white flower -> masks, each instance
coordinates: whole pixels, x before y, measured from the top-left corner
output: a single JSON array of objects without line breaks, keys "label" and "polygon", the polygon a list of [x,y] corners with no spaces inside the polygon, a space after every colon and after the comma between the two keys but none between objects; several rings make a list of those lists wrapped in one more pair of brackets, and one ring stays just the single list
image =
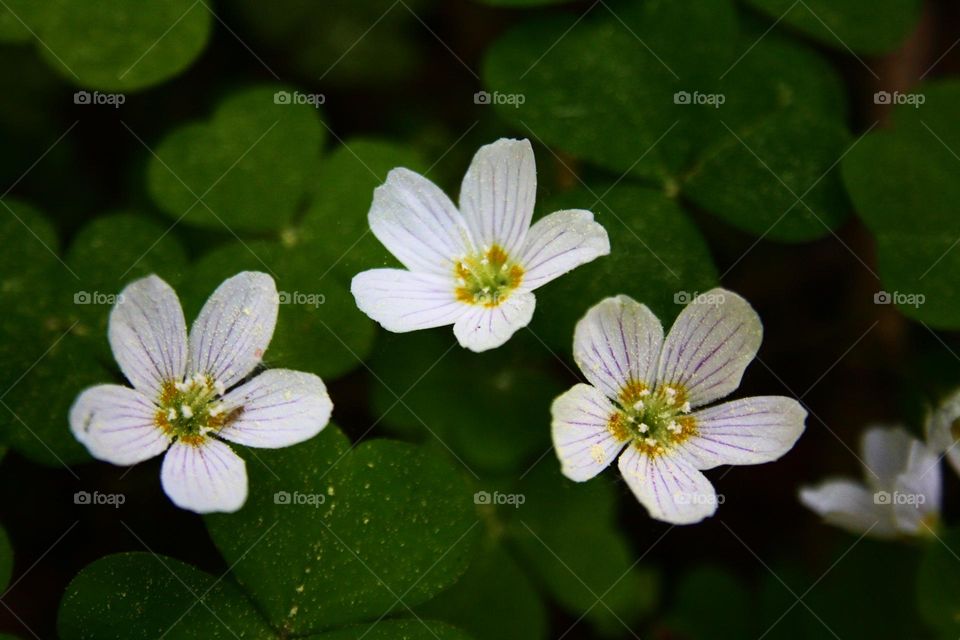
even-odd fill
[{"label": "white flower", "polygon": [[440,189],[424,177],[401,167],[390,172],[385,183],[375,190],[368,221],[375,236],[407,269],[373,269],[354,276],[351,289],[359,308],[389,331],[401,332],[451,325],[460,344],[476,352],[502,346],[514,332],[530,323],[536,301],[532,291],[576,267],[610,253],[608,234],[588,210],[568,210],[552,213],[531,224],[536,192],[536,167],[529,141],[503,139],[479,149],[462,181],[459,211]]},{"label": "white flower", "polygon": [[244,461],[223,440],[250,447],[279,448],[305,441],[324,429],[333,407],[322,380],[313,374],[281,369],[268,370],[238,385],[260,362],[275,330],[279,301],[273,278],[263,273],[243,272],[223,282],[207,301],[188,334],[178,296],[168,284],[153,274],[125,287],[110,315],[108,337],[115,359],[133,388],[108,383],[84,390],[73,404],[69,417],[72,432],[95,458],[119,465],[132,465],[166,452],[160,477],[165,492],[177,506],[200,513],[237,511],[247,499],[247,476]]},{"label": "white flower", "polygon": [[866,533],[877,538],[890,538],[902,535],[914,536],[927,534],[938,520],[941,502],[941,474],[938,455],[899,427],[873,427],[864,434],[861,445],[866,481],[862,483],[844,479],[828,480],[815,487],[802,488],[798,497],[803,504],[823,517],[826,522],[858,534]]},{"label": "white flower", "polygon": [[574,358],[590,384],[578,384],[555,400],[552,406],[552,438],[565,477],[581,482],[596,476],[619,455],[619,468],[629,487],[653,518],[677,524],[695,523],[714,514],[719,500],[712,485],[701,471],[725,464],[744,465],[771,462],[790,450],[804,429],[805,411],[796,400],[778,396],[749,397],[698,410],[703,405],[727,395],[738,387],[745,369],[757,352],[762,338],[762,326],[755,312],[742,297],[722,289],[715,289],[695,299],[681,313],[665,339],[660,321],[647,307],[626,296],[605,299],[588,311],[575,327]]},{"label": "white flower", "polygon": [[960,389],[945,399],[937,409],[928,417],[925,427],[927,445],[938,454],[944,454],[947,459],[956,472],[960,474]]}]

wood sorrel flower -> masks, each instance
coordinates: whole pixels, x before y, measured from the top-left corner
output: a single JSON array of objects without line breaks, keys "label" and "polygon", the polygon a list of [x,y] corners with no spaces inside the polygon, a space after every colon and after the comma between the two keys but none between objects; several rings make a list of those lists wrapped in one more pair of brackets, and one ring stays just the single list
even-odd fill
[{"label": "wood sorrel flower", "polygon": [[647,307],[626,296],[609,297],[590,309],[575,327],[574,358],[590,384],[578,384],[555,400],[552,406],[552,438],[564,475],[575,481],[585,481],[597,475],[619,455],[618,466],[629,487],[653,518],[677,524],[695,523],[715,513],[718,498],[712,485],[701,471],[725,464],[744,465],[773,461],[791,449],[803,430],[806,412],[794,399],[776,396],[749,397],[701,409],[703,405],[727,395],[738,387],[744,371],[756,354],[762,339],[762,326],[756,313],[742,297],[719,288],[698,296],[681,313],[665,339],[660,321]]},{"label": "wood sorrel flower", "polygon": [[133,388],[108,383],[84,390],[72,406],[69,417],[72,432],[94,457],[118,465],[132,465],[166,452],[160,474],[164,491],[177,506],[200,513],[237,511],[247,499],[247,476],[244,461],[223,440],[250,447],[279,448],[305,441],[325,428],[333,408],[322,380],[313,374],[281,369],[268,370],[240,384],[258,366],[274,332],[279,302],[273,278],[260,272],[243,272],[223,282],[204,305],[188,336],[179,299],[171,287],[155,274],[136,281],[125,287],[110,315],[108,337],[115,359]]},{"label": "wood sorrel flower", "polygon": [[585,210],[564,210],[545,216],[531,226],[536,192],[536,166],[532,149],[528,141],[503,139],[479,149],[462,181],[459,211],[440,189],[424,177],[401,167],[390,172],[385,183],[376,189],[369,217],[371,231],[407,269],[373,269],[354,276],[351,289],[359,308],[389,331],[404,332],[453,324],[459,344],[476,352],[502,346],[515,332],[529,323],[536,305],[533,290],[575,268],[611,251],[606,230],[593,220],[593,214]]},{"label": "wood sorrel flower", "polygon": [[960,475],[960,390],[957,390],[945,399],[927,418],[925,427],[927,444],[936,454],[943,454],[956,472]]},{"label": "wood sorrel flower", "polygon": [[803,504],[823,517],[826,522],[857,534],[866,534],[880,538],[926,535],[939,519],[941,500],[941,473],[938,454],[900,427],[873,427],[865,432],[861,443],[862,461],[865,468],[865,482],[837,479],[824,481],[819,486],[802,488],[798,496]]}]

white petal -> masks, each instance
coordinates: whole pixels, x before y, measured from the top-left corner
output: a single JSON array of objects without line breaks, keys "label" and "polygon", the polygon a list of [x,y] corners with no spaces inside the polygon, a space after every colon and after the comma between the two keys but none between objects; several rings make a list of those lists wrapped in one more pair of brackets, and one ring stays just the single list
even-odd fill
[{"label": "white petal", "polygon": [[479,305],[471,305],[466,312],[454,325],[454,332],[461,346],[476,352],[480,352],[501,346],[518,330],[529,324],[535,307],[535,296],[528,292],[515,292],[497,306],[490,307]]},{"label": "white petal", "polygon": [[89,388],[80,394],[70,409],[69,418],[71,430],[77,440],[84,444],[95,458],[119,465],[132,465],[156,456],[163,452],[170,445],[170,437],[156,424],[155,419],[158,409],[149,398],[139,391],[122,386],[105,384]]},{"label": "white petal", "polygon": [[551,407],[552,419],[552,437],[555,450],[562,467],[562,473],[571,480],[584,481],[594,477],[610,464],[614,458],[624,447],[626,442],[615,437],[608,427],[609,419],[618,409],[595,387],[584,384],[578,384],[555,399]]},{"label": "white petal", "polygon": [[536,222],[529,230],[519,260],[524,272],[523,287],[533,290],[583,264],[610,253],[610,244],[607,232],[602,225],[594,221],[592,212],[583,210],[564,210],[547,215]]},{"label": "white petal", "polygon": [[454,283],[452,277],[423,273],[417,273],[399,269],[373,269],[357,274],[352,280],[351,289],[358,307],[371,318],[391,332],[404,332],[454,324],[467,310],[465,303],[456,300]]},{"label": "white petal", "polygon": [[279,302],[275,283],[269,275],[258,272],[242,272],[224,281],[208,299],[191,329],[189,338],[190,360],[189,370],[191,375],[198,373],[208,375],[228,388],[250,373],[260,362],[271,340],[276,324]]},{"label": "white petal", "polygon": [[716,510],[718,499],[711,483],[702,473],[694,468],[680,456],[665,454],[650,456],[641,452],[634,446],[629,446],[619,458],[618,465],[624,478],[636,497],[653,518],[675,524],[693,524],[713,515]]},{"label": "white petal", "polygon": [[941,504],[942,481],[939,455],[917,439],[910,444],[905,470],[895,479],[894,515],[898,528],[902,531],[913,534],[926,534],[928,527],[932,527],[939,516]]},{"label": "white petal", "polygon": [[865,431],[861,439],[861,449],[863,461],[867,468],[866,478],[878,488],[889,489],[897,477],[907,469],[912,443],[916,441],[903,427],[890,427],[874,426]]},{"label": "white petal", "polygon": [[679,449],[697,469],[705,470],[724,464],[737,465],[759,464],[776,460],[792,448],[804,429],[804,423],[807,413],[796,400],[778,396],[762,396],[746,398],[724,403],[695,412],[690,415],[695,421],[696,434],[681,444]]},{"label": "white petal", "polygon": [[161,473],[161,480],[164,491],[174,504],[181,508],[200,513],[223,512],[236,512],[244,503],[247,496],[247,475],[244,461],[227,445],[212,438],[205,438],[200,444],[191,444],[181,441],[174,442],[164,458]]},{"label": "white petal", "polygon": [[463,179],[460,194],[460,209],[475,241],[483,249],[498,245],[512,256],[521,246],[529,228],[534,208],[537,186],[535,160],[532,148],[528,140],[514,140],[504,138],[480,148],[474,156],[470,166]]},{"label": "white petal", "polygon": [[856,534],[863,534],[869,530],[871,536],[882,537],[891,537],[897,534],[892,511],[888,505],[877,504],[874,491],[861,484],[846,480],[829,480],[815,487],[802,488],[799,494],[801,503],[821,516],[826,522]]},{"label": "white petal", "polygon": [[660,320],[645,306],[623,295],[605,299],[590,309],[576,325],[574,339],[574,358],[586,378],[610,398],[616,400],[624,386],[629,382],[640,382],[652,387],[663,336]]},{"label": "white petal", "polygon": [[157,276],[151,275],[133,282],[124,288],[110,314],[108,338],[115,358],[125,376],[135,388],[152,398],[158,397],[163,382],[181,380],[187,365],[187,337],[183,312],[177,295],[169,285]]},{"label": "white petal", "polygon": [[238,411],[237,417],[216,434],[220,437],[245,446],[267,448],[279,448],[305,441],[320,432],[328,423],[333,406],[322,380],[317,376],[309,373],[280,369],[271,369],[256,376],[251,380],[227,393],[223,398],[223,410],[228,413]]},{"label": "white petal", "polygon": [[960,444],[954,434],[954,425],[960,418],[960,391],[957,391],[947,398],[928,418],[926,424],[926,438],[929,446],[939,453],[945,453],[948,460],[956,472],[960,475]]},{"label": "white petal", "polygon": [[700,295],[681,312],[666,338],[660,358],[658,382],[682,385],[692,406],[698,406],[727,395],[738,387],[745,369],[755,356],[762,340],[762,325],[756,313],[741,296],[723,289],[715,289]]},{"label": "white petal", "polygon": [[453,274],[456,261],[465,254],[473,252],[473,246],[463,218],[446,195],[434,184],[422,176],[405,168],[391,170],[385,183],[376,189],[368,218],[372,232],[399,261],[410,270],[448,276]]}]

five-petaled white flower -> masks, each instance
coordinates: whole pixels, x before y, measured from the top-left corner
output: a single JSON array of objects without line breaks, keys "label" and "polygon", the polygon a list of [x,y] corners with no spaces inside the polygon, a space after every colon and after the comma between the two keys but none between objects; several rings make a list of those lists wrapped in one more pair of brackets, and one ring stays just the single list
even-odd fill
[{"label": "five-petaled white flower", "polygon": [[179,299],[171,287],[154,274],[127,285],[110,314],[108,336],[115,359],[133,388],[106,383],[81,392],[70,411],[71,431],[95,458],[119,465],[132,465],[166,452],[160,473],[164,491],[177,506],[200,513],[237,511],[247,499],[246,463],[223,440],[250,447],[279,448],[305,441],[324,429],[333,407],[321,379],[313,374],[281,369],[268,370],[238,385],[257,367],[273,335],[278,313],[278,295],[273,278],[260,272],[243,272],[223,282],[204,305],[188,336]]},{"label": "five-petaled white flower", "polygon": [[861,448],[865,470],[865,482],[840,479],[828,480],[815,487],[804,487],[799,492],[800,501],[831,524],[857,534],[865,534],[879,538],[926,535],[935,527],[939,516],[941,501],[941,473],[938,455],[924,444],[899,427],[875,427],[867,430],[862,439]]},{"label": "five-petaled white flower", "polygon": [[576,267],[610,253],[609,239],[604,228],[593,220],[593,214],[585,210],[564,210],[547,215],[531,226],[536,192],[536,167],[529,141],[502,139],[479,149],[462,181],[459,210],[439,188],[424,177],[401,167],[389,172],[386,182],[375,190],[368,221],[375,236],[407,269],[373,269],[354,276],[352,290],[359,308],[389,331],[404,332],[454,324],[454,333],[461,345],[476,352],[498,347],[530,322],[536,302],[532,291]]},{"label": "five-petaled white flower", "polygon": [[608,298],[591,308],[575,327],[574,358],[590,384],[578,384],[557,398],[552,405],[552,438],[565,477],[581,482],[596,476],[619,455],[618,466],[629,487],[653,518],[677,524],[692,524],[714,514],[719,500],[711,483],[701,471],[725,464],[746,465],[773,461],[791,449],[803,430],[806,412],[794,399],[776,396],[750,397],[700,409],[702,405],[728,395],[738,387],[745,369],[756,354],[762,339],[762,326],[756,313],[742,297],[719,288],[698,296],[680,314],[665,339],[660,321],[647,307],[624,295]]}]

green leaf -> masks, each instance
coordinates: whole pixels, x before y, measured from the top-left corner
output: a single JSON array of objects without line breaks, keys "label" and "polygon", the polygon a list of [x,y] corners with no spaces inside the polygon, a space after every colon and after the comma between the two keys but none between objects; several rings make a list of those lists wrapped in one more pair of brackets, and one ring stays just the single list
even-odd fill
[{"label": "green leaf", "polygon": [[373,139],[362,138],[347,140],[332,153],[321,161],[313,200],[297,228],[291,231],[293,242],[306,245],[296,250],[310,253],[315,269],[323,273],[329,271],[348,285],[354,275],[366,269],[400,265],[370,231],[367,216],[371,203],[374,189],[385,181],[387,173],[393,168],[404,167],[422,173],[427,169],[426,162],[408,147]]},{"label": "green leaf", "polygon": [[336,427],[330,424],[322,434],[300,446],[246,453],[251,492],[245,507],[236,514],[207,516],[209,533],[231,566],[239,584],[245,588],[275,627],[289,634],[306,634],[374,619],[421,604],[452,583],[466,570],[473,545],[475,521],[472,496],[458,469],[441,457],[411,445],[385,440],[367,441],[353,448]]},{"label": "green leaf", "polygon": [[156,156],[149,159],[147,177],[149,192],[158,206],[173,219],[230,233],[278,230],[292,221],[314,179],[314,173],[325,132],[316,107],[294,100],[300,94],[286,86],[264,85],[238,91],[227,96],[219,105],[209,121],[184,125],[167,135],[156,148]]},{"label": "green leaf", "polygon": [[[849,212],[834,164],[847,146],[844,88],[836,72],[815,53],[787,39],[741,27],[730,2],[719,0],[707,3],[642,2],[589,16],[573,28],[570,20],[540,20],[521,24],[495,43],[484,62],[485,85],[499,94],[523,94],[524,102],[518,107],[502,100],[495,102],[500,114],[526,135],[625,177],[629,175],[651,182],[669,195],[686,199],[737,227],[774,240],[802,241],[828,234]],[[796,199],[807,197],[813,214]]]},{"label": "green leaf", "polygon": [[51,66],[69,80],[82,86],[109,91],[133,91],[157,84],[181,73],[198,57],[205,47],[211,30],[212,16],[204,3],[195,3],[190,0],[174,0],[146,5],[135,0],[104,0],[92,3],[81,0],[52,0],[43,4],[43,17],[32,26],[39,41],[38,50]]},{"label": "green leaf", "polygon": [[20,453],[45,465],[68,465],[90,459],[84,448],[70,435],[66,417],[75,398],[85,387],[100,383],[121,382],[106,339],[107,320],[116,296],[125,284],[148,273],[159,273],[175,285],[182,271],[186,256],[174,237],[165,233],[164,227],[135,214],[110,215],[97,219],[79,231],[63,261],[56,255],[59,251],[53,230],[35,210],[14,202],[3,219],[4,235],[11,244],[5,255],[3,298],[6,313],[3,320],[4,329],[22,340],[3,346],[3,364],[0,376],[6,390],[0,410],[0,423],[4,424],[7,442]]},{"label": "green leaf", "polygon": [[336,378],[360,366],[363,360],[372,350],[376,332],[375,324],[358,309],[348,289],[336,279],[328,275],[320,279],[312,253],[299,246],[290,247],[273,242],[236,242],[227,244],[207,254],[194,265],[180,292],[188,318],[194,318],[208,297],[223,280],[243,270],[272,272],[276,280],[281,302],[277,326],[265,358],[268,366],[313,372],[325,379]]},{"label": "green leaf", "polygon": [[541,640],[547,635],[547,612],[543,602],[530,580],[509,553],[496,542],[488,541],[463,577],[451,588],[421,607],[421,611],[429,617],[447,621],[467,631],[477,640]]},{"label": "green leaf", "polygon": [[960,529],[950,529],[939,534],[939,539],[933,538],[928,541],[922,557],[917,577],[917,604],[921,617],[944,638],[953,638],[960,634],[960,562],[955,558],[960,551]]},{"label": "green leaf", "polygon": [[36,28],[45,13],[43,5],[27,0],[5,0],[4,4],[0,6],[0,42],[11,43],[20,43],[29,42],[32,37],[31,30]]},{"label": "green leaf", "polygon": [[877,239],[879,273],[887,296],[879,301],[895,302],[907,316],[941,329],[960,329],[960,284],[955,276],[960,265],[956,242],[960,234],[960,218],[955,214],[960,206],[960,184],[956,179],[960,163],[960,128],[955,121],[955,106],[960,97],[960,82],[951,81],[931,84],[920,88],[911,99],[925,101],[918,107],[905,103],[895,109],[893,129],[867,135],[843,161],[843,176],[855,208]]},{"label": "green leaf", "polygon": [[577,189],[552,200],[543,208],[547,211],[570,207],[586,208],[602,196],[602,200],[594,207],[597,220],[607,229],[611,243],[611,253],[565,275],[535,292],[539,303],[530,329],[555,350],[567,354],[571,353],[574,326],[589,308],[605,297],[624,293],[649,306],[667,326],[683,307],[676,303],[677,294],[703,292],[716,285],[717,274],[703,237],[677,204],[655,191],[622,183],[610,189],[599,184],[589,192]]},{"label": "green leaf", "polygon": [[921,0],[877,0],[867,3],[856,0],[806,0],[799,2],[792,0],[747,0],[747,2],[772,18],[833,48],[865,54],[877,54],[889,51],[901,43],[918,21],[922,6]]},{"label": "green leaf", "polygon": [[494,353],[478,354],[468,352],[457,346],[448,326],[434,331],[424,331],[402,335],[383,334],[370,364],[373,375],[372,405],[374,412],[385,425],[399,432],[448,448],[470,468],[490,472],[521,471],[549,448],[549,405],[564,389],[553,370],[557,364],[547,352],[533,353],[529,343],[512,342]]},{"label": "green leaf", "polygon": [[[589,610],[586,616],[604,635],[623,634],[624,624],[632,626],[655,607],[659,592],[659,576],[651,569],[635,563],[636,559],[616,524],[616,494],[612,485],[601,477],[585,484],[576,484],[561,477],[556,462],[544,460],[516,488],[525,499],[518,509],[502,509],[499,513],[509,521],[511,540],[523,558],[521,564],[527,566],[543,589],[572,614],[578,616]],[[603,593],[602,604],[597,602]]]},{"label": "green leaf", "polygon": [[62,640],[123,640],[165,638],[172,640],[224,640],[237,637],[271,638],[275,636],[233,581],[227,577],[221,579],[172,558],[146,553],[122,553],[99,559],[81,571],[68,586],[59,612],[58,631]]}]

